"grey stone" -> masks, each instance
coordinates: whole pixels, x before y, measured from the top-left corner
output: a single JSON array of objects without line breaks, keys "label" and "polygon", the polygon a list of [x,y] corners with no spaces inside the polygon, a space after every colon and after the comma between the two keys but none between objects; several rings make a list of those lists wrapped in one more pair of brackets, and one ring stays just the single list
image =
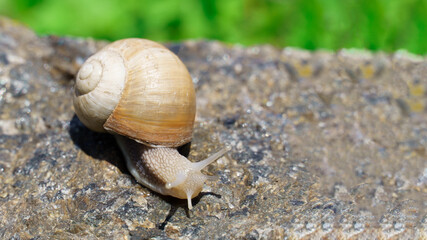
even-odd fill
[{"label": "grey stone", "polygon": [[40,37],[18,23],[3,17],[0,21],[0,239],[123,239],[174,239],[178,238],[191,239],[280,239],[319,238],[340,239],[426,239],[427,180],[427,63],[424,58],[401,51],[391,54],[345,49],[337,52],[319,51],[312,52],[290,48],[279,49],[268,46],[243,47],[226,45],[213,41],[189,41],[166,45],[187,64],[194,81],[197,93],[197,115],[189,159],[199,161],[226,145],[233,147],[228,155],[205,169],[206,174],[219,176],[218,180],[207,183],[201,195],[194,199],[194,210],[188,211],[185,201],[159,195],[137,184],[124,166],[123,158],[112,136],[89,131],[73,113],[72,96],[73,77],[85,59],[107,43],[101,41],[50,36]]}]

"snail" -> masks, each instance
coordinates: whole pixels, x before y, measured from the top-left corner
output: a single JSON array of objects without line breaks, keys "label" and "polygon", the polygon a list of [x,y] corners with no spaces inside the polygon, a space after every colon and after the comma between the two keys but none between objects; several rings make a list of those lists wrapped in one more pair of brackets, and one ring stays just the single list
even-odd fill
[{"label": "snail", "polygon": [[191,141],[196,109],[195,91],[191,77],[186,67],[177,56],[161,44],[146,39],[124,39],[109,44],[98,52],[87,59],[77,74],[74,89],[73,103],[76,114],[82,123],[90,129],[99,132],[108,132],[114,135],[125,158],[127,167],[136,180],[141,184],[158,193],[182,199],[187,199],[189,209],[193,209],[191,199],[197,196],[201,191],[205,181],[213,177],[201,173],[202,169],[224,155],[230,148],[226,148],[199,162],[192,162],[180,154],[176,148]]}]

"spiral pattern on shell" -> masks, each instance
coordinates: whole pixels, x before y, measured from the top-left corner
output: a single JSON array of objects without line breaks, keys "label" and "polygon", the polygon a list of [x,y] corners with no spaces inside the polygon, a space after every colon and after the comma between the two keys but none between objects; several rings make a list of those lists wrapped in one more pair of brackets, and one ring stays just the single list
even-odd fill
[{"label": "spiral pattern on shell", "polygon": [[125,69],[123,60],[119,53],[111,50],[104,50],[89,58],[82,66],[77,76],[75,86],[74,104],[75,110],[79,118],[86,126],[92,130],[100,132],[105,132],[103,125],[111,114],[118,103],[125,84]]},{"label": "spiral pattern on shell", "polygon": [[195,92],[191,77],[185,66],[176,55],[160,44],[145,39],[126,39],[112,43],[88,59],[82,66],[77,75],[73,100],[75,111],[80,120],[90,129],[100,132],[108,131],[123,135],[149,145],[175,147],[190,142],[195,115]]}]

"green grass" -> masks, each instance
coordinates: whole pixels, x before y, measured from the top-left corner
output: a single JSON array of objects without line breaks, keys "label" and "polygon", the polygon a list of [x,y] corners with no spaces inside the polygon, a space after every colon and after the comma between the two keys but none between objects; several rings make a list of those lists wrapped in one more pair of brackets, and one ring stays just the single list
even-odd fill
[{"label": "green grass", "polygon": [[309,49],[366,48],[372,50],[394,51],[403,48],[415,53],[427,54],[427,0],[215,0],[155,0],[151,1],[145,0],[0,0],[0,14],[22,21],[41,34],[72,35],[112,40],[130,37],[140,37],[163,41],[204,38],[248,45],[269,43],[279,47],[293,46]]}]

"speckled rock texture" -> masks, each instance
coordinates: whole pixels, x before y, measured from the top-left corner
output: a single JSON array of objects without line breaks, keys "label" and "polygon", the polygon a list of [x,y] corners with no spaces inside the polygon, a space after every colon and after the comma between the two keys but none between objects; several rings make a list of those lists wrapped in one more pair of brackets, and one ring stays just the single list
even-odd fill
[{"label": "speckled rock texture", "polygon": [[123,158],[112,136],[89,131],[74,115],[71,96],[74,76],[85,59],[107,43],[88,39],[42,37],[16,22],[2,18],[0,22],[0,239],[9,239],[303,239],[427,239],[427,63],[424,58],[403,52],[388,54],[351,50],[310,52],[291,48],[278,49],[270,46],[245,47],[209,41],[190,41],[166,45],[179,56],[187,66],[193,78],[197,93],[197,115],[189,159],[199,161],[227,145],[233,148],[227,155],[205,169],[206,174],[219,176],[219,180],[207,183],[201,195],[193,200],[194,210],[188,211],[185,201],[159,195],[137,184],[123,165]]}]

